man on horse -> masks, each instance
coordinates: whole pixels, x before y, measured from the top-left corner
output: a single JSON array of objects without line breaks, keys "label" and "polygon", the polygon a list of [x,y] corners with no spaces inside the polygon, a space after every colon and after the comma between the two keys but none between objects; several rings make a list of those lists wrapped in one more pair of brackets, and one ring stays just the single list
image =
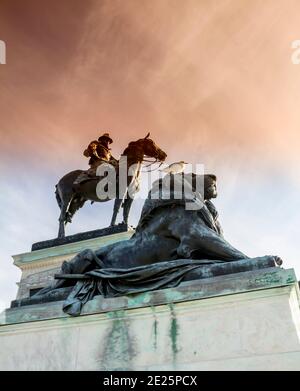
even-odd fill
[{"label": "man on horse", "polygon": [[[127,225],[130,208],[136,191],[138,191],[139,180],[141,171],[140,168],[146,157],[156,159],[152,162],[162,162],[166,159],[167,154],[157,146],[148,133],[145,137],[129,143],[121,155],[121,170],[119,167],[120,163],[112,157],[109,146],[112,141],[108,134],[104,134],[97,140],[89,144],[84,154],[85,156],[90,158],[90,167],[87,171],[77,170],[73,170],[62,177],[56,185],[55,195],[60,209],[59,226],[58,238],[65,237],[65,227],[66,223],[70,222],[75,213],[83,206],[86,201],[99,202],[104,202],[115,198],[114,210],[111,222],[111,225],[115,225],[117,214],[123,202],[123,221]],[[116,193],[112,194],[110,185],[116,185]],[[117,172],[111,172],[115,167]],[[130,172],[126,169],[130,166]],[[104,188],[100,187],[104,184]]]},{"label": "man on horse", "polygon": [[113,157],[111,153],[111,148],[108,146],[114,141],[110,138],[109,133],[105,133],[97,139],[99,140],[97,141],[92,141],[85,150],[83,154],[87,157],[90,157],[89,164],[91,168],[93,168],[98,167],[99,163],[103,161],[110,163],[114,165],[117,160]]},{"label": "man on horse", "polygon": [[90,169],[80,174],[76,180],[74,181],[74,185],[77,185],[96,176],[96,172],[99,165],[103,163],[108,163],[116,167],[119,161],[113,157],[111,153],[111,148],[108,146],[114,141],[110,138],[109,133],[105,133],[97,139],[97,140],[91,141],[88,146],[83,153],[85,157],[91,158],[89,160]]}]

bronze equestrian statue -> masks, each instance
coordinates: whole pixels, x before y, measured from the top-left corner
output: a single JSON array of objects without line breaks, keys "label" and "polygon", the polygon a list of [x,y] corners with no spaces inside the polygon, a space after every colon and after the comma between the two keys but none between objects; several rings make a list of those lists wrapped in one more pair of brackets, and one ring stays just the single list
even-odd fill
[{"label": "bronze equestrian statue", "polygon": [[[105,175],[97,176],[97,170],[103,164],[115,168],[116,176],[116,190],[114,207],[111,225],[115,225],[118,212],[122,204],[123,207],[123,222],[127,224],[130,209],[133,201],[134,195],[139,189],[139,183],[141,166],[146,157],[155,159],[155,162],[162,162],[166,159],[167,154],[157,146],[153,140],[149,138],[150,132],[145,137],[133,142],[130,142],[122,154],[119,161],[111,156],[109,145],[112,141],[107,132],[96,141],[92,141],[84,152],[85,157],[90,157],[89,163],[91,168],[86,171],[80,170],[76,170],[67,174],[60,180],[56,186],[56,199],[61,211],[59,219],[59,228],[58,237],[62,239],[65,235],[65,225],[71,222],[72,218],[78,209],[82,207],[86,201],[99,202],[109,201],[112,198],[99,198],[97,191],[97,186],[101,180],[105,178]],[[125,188],[119,190],[120,164],[124,173],[124,164],[126,169]],[[129,170],[132,166],[134,170]]]}]

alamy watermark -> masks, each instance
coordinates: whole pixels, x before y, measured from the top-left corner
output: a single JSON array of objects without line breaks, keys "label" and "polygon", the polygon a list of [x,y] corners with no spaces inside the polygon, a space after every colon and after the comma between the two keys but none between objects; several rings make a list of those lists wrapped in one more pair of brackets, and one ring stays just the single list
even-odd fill
[{"label": "alamy watermark", "polygon": [[[97,198],[102,201],[111,200],[118,198],[123,200],[127,198],[152,199],[171,200],[182,200],[187,210],[198,210],[203,207],[204,195],[204,164],[199,164],[193,165],[188,163],[185,168],[186,173],[181,172],[174,175],[163,175],[162,170],[143,171],[140,163],[127,166],[127,156],[122,156],[119,162],[118,170],[110,164],[103,163],[98,166],[95,174],[99,179],[96,188]],[[140,183],[144,184],[141,189]]]},{"label": "alamy watermark", "polygon": [[0,64],[4,65],[5,63],[6,65],[6,45],[4,41],[0,40]]},{"label": "alamy watermark", "polygon": [[299,65],[300,63],[300,40],[294,40],[291,45],[291,47],[293,50],[293,52],[291,56],[291,62],[295,65]]}]

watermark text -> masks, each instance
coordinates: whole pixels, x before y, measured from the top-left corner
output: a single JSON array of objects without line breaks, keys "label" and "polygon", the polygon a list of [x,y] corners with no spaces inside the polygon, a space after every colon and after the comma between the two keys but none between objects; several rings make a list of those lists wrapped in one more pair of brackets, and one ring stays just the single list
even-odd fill
[{"label": "watermark text", "polygon": [[294,40],[291,45],[291,48],[294,50],[291,57],[291,60],[294,65],[299,65],[300,63],[300,40]]},{"label": "watermark text", "polygon": [[[108,163],[102,163],[96,169],[92,170],[91,174],[98,178],[96,189],[97,198],[101,201],[112,200],[116,198],[123,200],[129,198],[134,199],[134,198],[158,200],[183,200],[187,210],[198,210],[203,207],[204,185],[204,164],[197,164],[194,166],[190,164],[186,164],[186,170],[191,172],[189,174],[181,172],[175,175],[169,174],[163,176],[162,170],[146,171],[142,171],[142,165],[139,163],[128,166],[127,157],[122,155],[117,168]],[[145,183],[141,189],[141,182]]]},{"label": "watermark text", "polygon": [[6,64],[6,45],[4,41],[0,40],[0,64],[2,65]]}]

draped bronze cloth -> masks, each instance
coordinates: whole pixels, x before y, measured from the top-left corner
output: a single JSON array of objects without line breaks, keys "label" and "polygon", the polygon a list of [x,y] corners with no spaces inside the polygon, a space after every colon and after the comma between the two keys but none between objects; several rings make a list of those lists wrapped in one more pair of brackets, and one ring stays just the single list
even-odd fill
[{"label": "draped bronze cloth", "polygon": [[78,316],[81,312],[82,306],[97,295],[101,295],[105,297],[114,297],[166,288],[170,288],[178,286],[183,281],[207,278],[215,276],[240,272],[275,266],[275,260],[273,256],[265,256],[254,258],[231,262],[226,262],[218,260],[199,260],[181,259],[170,261],[161,262],[153,264],[126,269],[108,268],[98,269],[85,273],[85,276],[90,278],[86,280],[79,280],[76,284],[68,297],[63,304],[63,311],[73,316]]}]

